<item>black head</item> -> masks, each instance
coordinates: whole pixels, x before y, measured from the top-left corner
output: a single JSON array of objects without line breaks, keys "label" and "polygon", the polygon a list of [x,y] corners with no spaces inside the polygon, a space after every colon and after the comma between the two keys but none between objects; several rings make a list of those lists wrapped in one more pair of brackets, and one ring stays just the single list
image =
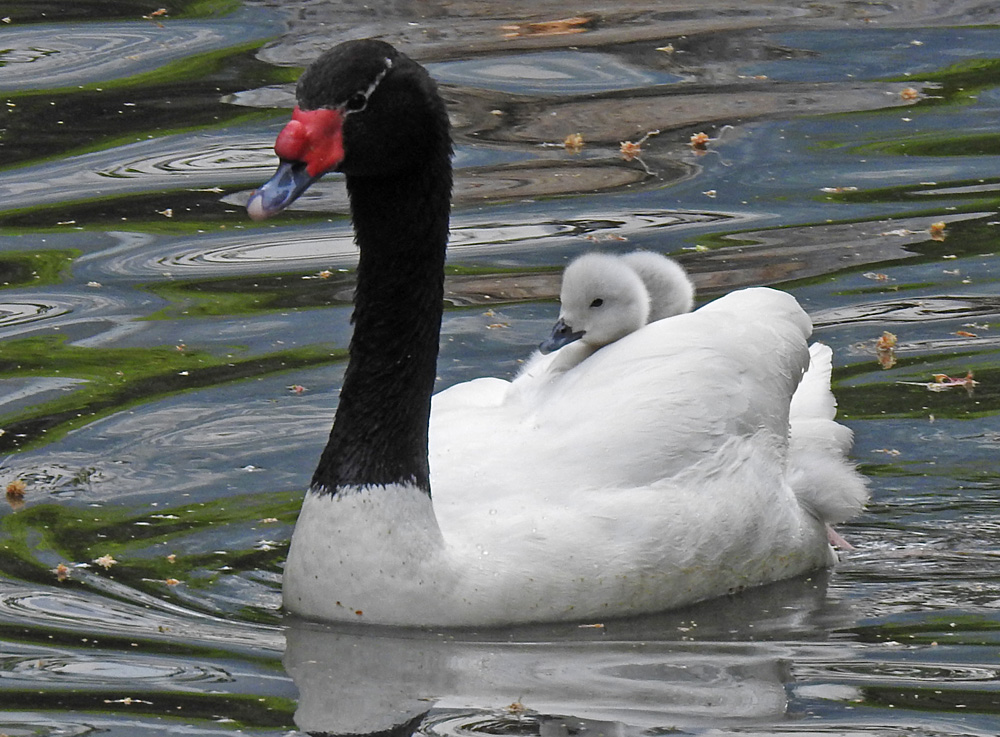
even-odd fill
[{"label": "black head", "polygon": [[292,120],[279,135],[274,148],[282,162],[276,175],[253,195],[247,207],[253,219],[261,219],[284,209],[327,171],[338,171],[356,177],[405,176],[408,171],[427,165],[428,160],[451,156],[450,131],[446,109],[434,82],[424,68],[386,42],[368,39],[345,42],[319,56],[302,75],[297,86],[297,103]]}]

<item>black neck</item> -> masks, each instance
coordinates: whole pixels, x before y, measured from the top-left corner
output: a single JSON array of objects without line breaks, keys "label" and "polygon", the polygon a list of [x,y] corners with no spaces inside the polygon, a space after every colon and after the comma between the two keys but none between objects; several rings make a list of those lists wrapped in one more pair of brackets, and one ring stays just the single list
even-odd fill
[{"label": "black neck", "polygon": [[313,490],[335,494],[342,488],[411,483],[430,493],[427,447],[430,400],[434,385],[443,305],[444,258],[448,232],[451,188],[450,159],[445,155],[409,176],[383,177],[347,176],[347,185],[360,256],[355,297],[354,328],[348,364],[332,431],[312,480]]}]

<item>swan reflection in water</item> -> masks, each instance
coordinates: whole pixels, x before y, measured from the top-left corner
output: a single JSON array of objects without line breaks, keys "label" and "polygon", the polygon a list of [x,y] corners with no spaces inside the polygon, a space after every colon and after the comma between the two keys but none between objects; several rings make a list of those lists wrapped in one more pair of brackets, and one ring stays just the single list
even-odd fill
[{"label": "swan reflection in water", "polygon": [[[469,731],[509,734],[535,734],[552,737],[569,734],[636,735],[686,726],[722,727],[750,719],[757,723],[786,720],[789,706],[788,684],[794,681],[793,664],[797,659],[821,656],[824,662],[848,655],[840,644],[803,641],[818,631],[828,632],[852,626],[856,621],[849,603],[827,596],[828,571],[808,577],[777,583],[680,611],[640,619],[489,630],[437,630],[318,624],[292,618],[287,620],[285,666],[300,692],[295,725],[311,735],[412,734]],[[767,632],[771,640],[754,642],[755,632]]]}]

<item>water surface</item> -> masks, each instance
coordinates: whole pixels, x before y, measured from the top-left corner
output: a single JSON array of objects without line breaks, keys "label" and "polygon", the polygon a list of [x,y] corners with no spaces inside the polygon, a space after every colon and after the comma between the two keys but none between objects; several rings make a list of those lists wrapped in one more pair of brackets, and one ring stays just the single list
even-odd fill
[{"label": "water surface", "polygon": [[[166,10],[95,0],[76,3],[9,3],[0,32],[0,438],[0,482],[23,481],[26,495],[0,513],[0,733],[55,735],[367,733],[389,729],[432,735],[995,735],[1000,727],[1000,580],[997,554],[1000,417],[1000,258],[999,12],[986,2],[598,4],[577,15],[558,3],[346,3],[188,2]],[[703,300],[745,285],[773,284],[793,292],[815,319],[816,338],[834,347],[840,417],[856,431],[855,459],[871,482],[872,500],[865,514],[840,530],[855,546],[836,569],[657,617],[486,632],[432,632],[304,625],[280,614],[280,569],[299,502],[329,427],[344,367],[356,260],[342,181],[329,177],[275,222],[251,224],[241,206],[274,165],[271,145],[293,102],[291,83],[311,57],[339,40],[378,34],[425,63],[440,80],[456,130],[456,186],[439,386],[484,375],[511,376],[553,323],[561,268],[580,251],[650,248],[678,257],[693,274]],[[970,370],[978,386],[931,392],[934,373],[963,377]],[[875,347],[886,330],[898,338],[890,356]],[[700,131],[713,139],[704,153],[688,143]],[[621,142],[643,142],[637,157],[622,157]],[[563,145],[570,133],[583,137],[579,150]]]}]

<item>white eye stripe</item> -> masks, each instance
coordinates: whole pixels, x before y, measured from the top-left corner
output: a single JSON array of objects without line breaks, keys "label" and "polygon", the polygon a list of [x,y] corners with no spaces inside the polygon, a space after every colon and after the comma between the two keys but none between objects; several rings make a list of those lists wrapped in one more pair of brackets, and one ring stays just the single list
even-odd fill
[{"label": "white eye stripe", "polygon": [[380,72],[363,92],[355,93],[363,96],[365,103],[358,108],[352,110],[347,108],[344,113],[359,112],[365,108],[370,97],[381,82],[392,68],[392,60],[385,57],[385,68]]},{"label": "white eye stripe", "polygon": [[392,68],[392,60],[386,57],[385,62],[385,68],[379,73],[368,87],[363,94],[367,100],[380,83]]}]

